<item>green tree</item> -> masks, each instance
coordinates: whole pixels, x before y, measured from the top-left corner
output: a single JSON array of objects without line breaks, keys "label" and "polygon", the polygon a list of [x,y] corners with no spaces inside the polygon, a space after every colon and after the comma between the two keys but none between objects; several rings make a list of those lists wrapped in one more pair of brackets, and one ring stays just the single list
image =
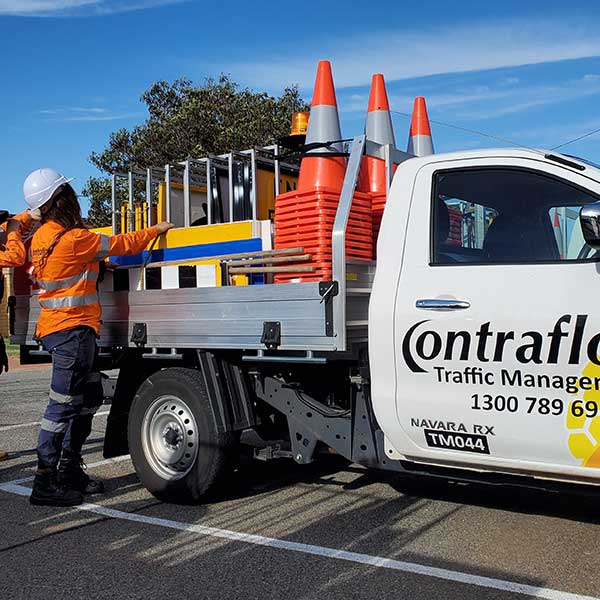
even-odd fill
[{"label": "green tree", "polygon": [[[104,173],[157,166],[191,157],[200,157],[269,144],[289,133],[292,113],[298,110],[308,110],[307,104],[301,98],[297,86],[286,88],[279,97],[241,87],[224,74],[217,79],[207,79],[203,85],[195,87],[189,79],[179,79],[172,83],[157,81],[141,97],[150,115],[145,122],[131,130],[119,129],[111,134],[106,148],[100,152],[93,152],[88,159]],[[83,193],[90,198],[89,223],[93,226],[110,225],[110,179],[93,177],[89,179]]]},{"label": "green tree", "polygon": [[86,221],[90,227],[103,227],[111,224],[111,213],[112,209],[111,202],[111,182],[110,178],[98,177],[90,177],[82,191],[82,195],[90,199],[90,206]]}]

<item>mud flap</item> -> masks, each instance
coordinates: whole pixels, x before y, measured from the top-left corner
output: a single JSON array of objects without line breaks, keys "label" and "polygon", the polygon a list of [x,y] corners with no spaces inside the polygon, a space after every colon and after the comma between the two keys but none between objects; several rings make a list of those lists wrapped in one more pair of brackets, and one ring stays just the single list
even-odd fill
[{"label": "mud flap", "polygon": [[[126,360],[120,365],[120,369],[116,384],[112,390],[112,402],[105,432],[103,454],[104,458],[111,458],[128,454],[129,450],[127,429],[130,407],[137,391],[145,379],[150,376],[155,369],[149,369],[147,364],[137,356]],[[111,383],[107,382],[104,388],[108,396],[111,392]]]}]

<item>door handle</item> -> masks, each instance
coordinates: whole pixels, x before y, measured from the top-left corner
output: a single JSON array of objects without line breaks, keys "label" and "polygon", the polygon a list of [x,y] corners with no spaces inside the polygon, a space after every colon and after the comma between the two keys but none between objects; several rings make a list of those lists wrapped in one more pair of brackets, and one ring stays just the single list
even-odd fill
[{"label": "door handle", "polygon": [[445,311],[458,310],[462,310],[470,308],[470,303],[462,300],[446,299],[418,299],[416,302],[416,308],[427,310]]}]

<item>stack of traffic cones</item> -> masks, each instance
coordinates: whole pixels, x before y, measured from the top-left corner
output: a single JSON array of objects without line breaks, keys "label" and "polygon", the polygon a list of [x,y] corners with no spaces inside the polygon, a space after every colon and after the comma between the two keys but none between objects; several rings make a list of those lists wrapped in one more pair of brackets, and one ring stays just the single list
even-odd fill
[{"label": "stack of traffic cones", "polygon": [[[383,74],[373,74],[370,92],[365,130],[366,139],[381,145],[391,145],[395,148],[395,140],[389,104]],[[374,157],[366,156],[361,167],[361,175],[359,183],[359,189],[370,194],[372,205],[373,231],[373,255],[375,256],[378,236],[387,197],[387,187],[385,161]]]},{"label": "stack of traffic cones", "polygon": [[[342,151],[340,124],[330,62],[321,60],[318,67],[306,140],[306,145],[330,142],[336,142],[328,146],[312,148],[302,160],[297,190],[277,196],[275,206],[275,249],[303,247],[305,252],[311,255],[311,260],[301,266],[313,266],[315,270],[310,273],[278,273],[275,277],[275,283],[315,281],[327,281],[332,279],[332,231],[346,169],[346,158],[335,154]],[[346,258],[371,260],[373,256],[371,202],[368,193],[355,192],[346,233]]]}]

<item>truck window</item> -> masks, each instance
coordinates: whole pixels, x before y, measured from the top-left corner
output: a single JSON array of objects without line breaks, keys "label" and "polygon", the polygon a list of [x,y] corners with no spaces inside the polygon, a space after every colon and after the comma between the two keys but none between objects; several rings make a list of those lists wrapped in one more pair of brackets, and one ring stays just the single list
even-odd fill
[{"label": "truck window", "polygon": [[585,244],[579,222],[579,211],[582,206],[598,200],[594,195],[574,185],[538,172],[512,168],[474,168],[439,172],[434,175],[431,235],[432,265],[471,264],[515,264],[579,260],[595,260],[598,255]]}]

